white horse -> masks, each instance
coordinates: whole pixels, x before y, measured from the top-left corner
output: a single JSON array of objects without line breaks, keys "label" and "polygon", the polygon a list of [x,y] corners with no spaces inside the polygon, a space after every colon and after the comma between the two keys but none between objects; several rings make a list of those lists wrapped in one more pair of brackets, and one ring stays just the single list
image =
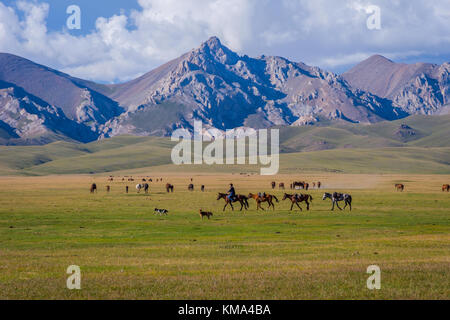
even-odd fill
[{"label": "white horse", "polygon": [[149,189],[149,185],[146,183],[144,184],[137,184],[136,187],[137,192],[140,193],[141,189],[144,189],[146,194],[147,192],[148,194]]}]

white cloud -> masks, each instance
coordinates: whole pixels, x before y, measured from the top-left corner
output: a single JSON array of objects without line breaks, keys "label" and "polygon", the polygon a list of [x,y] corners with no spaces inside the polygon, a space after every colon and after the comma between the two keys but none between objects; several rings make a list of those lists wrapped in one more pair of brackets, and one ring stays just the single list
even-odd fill
[{"label": "white cloud", "polygon": [[[127,16],[123,12],[111,17],[98,17],[95,30],[84,36],[73,36],[66,30],[56,32],[47,30],[46,21],[50,6],[44,2],[22,1],[17,2],[17,8],[8,7],[0,2],[0,51],[14,53],[83,78],[110,82],[130,79],[186,52],[211,36],[216,35],[232,49],[252,55],[267,54],[278,55],[324,67],[331,67],[355,63],[373,53],[384,54],[391,58],[400,57],[407,58],[416,54],[450,56],[450,0],[431,1],[411,0],[349,0],[345,1],[325,0],[158,0],[137,0],[141,8]],[[377,31],[368,30],[366,26],[368,15],[365,9],[370,5],[378,5],[381,9],[382,30]]]}]

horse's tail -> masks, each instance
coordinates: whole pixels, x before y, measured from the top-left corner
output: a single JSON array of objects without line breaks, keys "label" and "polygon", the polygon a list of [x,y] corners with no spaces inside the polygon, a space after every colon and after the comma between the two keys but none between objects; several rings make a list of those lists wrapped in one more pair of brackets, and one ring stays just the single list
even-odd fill
[{"label": "horse's tail", "polygon": [[278,199],[274,194],[273,197],[276,201],[278,204],[279,200]]}]

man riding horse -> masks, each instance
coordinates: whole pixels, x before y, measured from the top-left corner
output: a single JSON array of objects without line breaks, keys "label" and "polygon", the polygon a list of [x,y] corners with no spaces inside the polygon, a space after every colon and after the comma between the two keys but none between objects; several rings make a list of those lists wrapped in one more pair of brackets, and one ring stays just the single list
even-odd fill
[{"label": "man riding horse", "polygon": [[230,202],[234,202],[235,201],[235,197],[236,193],[234,187],[232,183],[230,183],[230,188],[228,192],[228,196],[227,197]]}]

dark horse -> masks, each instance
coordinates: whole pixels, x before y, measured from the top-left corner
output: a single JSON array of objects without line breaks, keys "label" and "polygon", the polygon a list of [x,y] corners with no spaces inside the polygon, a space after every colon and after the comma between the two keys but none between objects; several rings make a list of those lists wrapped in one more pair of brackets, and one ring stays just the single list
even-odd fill
[{"label": "dark horse", "polygon": [[244,207],[247,211],[249,207],[248,200],[248,198],[243,195],[236,195],[233,199],[233,201],[230,201],[227,194],[223,193],[218,193],[217,201],[218,200],[223,199],[225,200],[225,205],[223,209],[224,212],[225,210],[225,209],[229,204],[234,212],[234,208],[232,204],[234,202],[239,202],[241,206],[240,210],[241,212]]},{"label": "dark horse", "polygon": [[97,186],[94,182],[91,186],[90,191],[92,193],[97,192]]},{"label": "dark horse", "polygon": [[260,207],[263,211],[264,210],[261,206],[261,203],[266,202],[268,202],[269,206],[268,208],[272,207],[274,211],[275,209],[275,205],[274,207],[273,199],[275,199],[278,203],[279,201],[276,196],[268,194],[261,195],[249,193],[248,198],[253,199],[256,201],[257,205],[257,209],[258,211]]},{"label": "dark horse", "polygon": [[190,191],[194,191],[194,185],[193,184],[189,184],[188,189]]},{"label": "dark horse", "polygon": [[[350,208],[350,212],[352,209],[352,204],[351,206],[352,200],[352,199],[351,195],[334,192],[333,194],[327,193],[326,192],[323,196],[323,200],[327,199],[328,198],[332,200],[332,209],[330,210],[334,211],[334,208],[335,204],[341,210],[345,209],[347,206],[348,204]],[[339,201],[344,201],[345,203],[345,205],[343,209],[339,206],[338,202],[341,202]]]},{"label": "dark horse", "polygon": [[171,184],[167,183],[166,185],[166,189],[167,193],[172,192],[173,194],[174,190],[174,186]]},{"label": "dark horse", "polygon": [[297,194],[293,195],[285,193],[283,199],[282,198],[283,201],[287,199],[289,199],[291,202],[291,207],[290,209],[292,212],[293,208],[294,203],[302,212],[302,208],[298,204],[304,201],[305,202],[307,206],[307,210],[309,210],[309,201],[313,202],[312,201],[313,199],[311,195],[307,194]]}]

